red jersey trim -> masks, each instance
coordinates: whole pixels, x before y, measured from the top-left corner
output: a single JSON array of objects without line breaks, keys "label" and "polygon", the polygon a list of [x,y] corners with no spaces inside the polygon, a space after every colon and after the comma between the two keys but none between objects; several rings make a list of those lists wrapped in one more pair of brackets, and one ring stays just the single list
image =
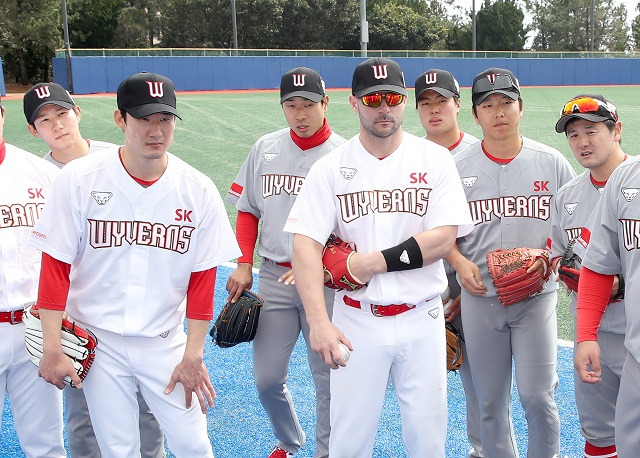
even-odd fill
[{"label": "red jersey trim", "polygon": [[3,138],[0,142],[0,165],[3,162],[6,155],[6,143],[4,139]]},{"label": "red jersey trim", "polygon": [[516,157],[512,158],[502,159],[503,158],[498,158],[492,155],[485,149],[484,144],[484,139],[481,144],[482,150],[487,157],[494,162],[498,163],[499,164],[508,164]]},{"label": "red jersey trim", "polygon": [[324,143],[330,136],[332,132],[325,117],[322,127],[318,131],[311,136],[307,138],[300,137],[292,130],[290,130],[290,134],[293,141],[298,147],[304,151],[311,149],[320,145]]},{"label": "red jersey trim", "polygon": [[460,135],[458,141],[452,145],[448,147],[448,150],[451,151],[453,150],[461,143],[464,136],[464,132],[460,132]]},{"label": "red jersey trim", "polygon": [[129,176],[135,181],[142,186],[147,187],[151,186],[153,184],[159,180],[159,178],[155,180],[144,180],[140,178],[133,176],[126,168],[122,159],[122,153],[121,155],[122,147],[120,147],[119,151],[119,155],[120,161],[123,167]]},{"label": "red jersey trim", "polygon": [[240,198],[241,195],[243,191],[243,186],[237,183],[233,182],[230,187],[229,193],[238,198]]}]

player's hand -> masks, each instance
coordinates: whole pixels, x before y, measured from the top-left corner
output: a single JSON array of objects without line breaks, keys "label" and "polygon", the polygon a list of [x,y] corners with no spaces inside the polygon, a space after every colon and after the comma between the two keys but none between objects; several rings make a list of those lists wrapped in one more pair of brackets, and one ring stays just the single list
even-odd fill
[{"label": "player's hand", "polygon": [[44,378],[44,380],[62,390],[66,386],[62,379],[68,375],[76,388],[82,389],[82,381],[78,375],[69,357],[63,353],[61,347],[59,351],[45,351],[40,361],[38,372],[40,377]]},{"label": "player's hand", "polygon": [[618,293],[620,285],[620,279],[619,275],[615,275],[614,278],[612,289],[612,292],[610,298],[614,298]]},{"label": "player's hand", "polygon": [[202,413],[206,414],[207,410],[207,405],[213,408],[216,393],[210,380],[207,369],[203,362],[201,357],[195,356],[189,356],[185,354],[182,361],[178,364],[174,370],[169,383],[165,389],[163,394],[168,395],[173,391],[177,383],[181,383],[184,387],[186,408],[190,408],[194,392],[198,399]]},{"label": "player's hand", "polygon": [[227,300],[228,301],[235,303],[241,295],[243,291],[251,289],[253,279],[252,268],[252,264],[248,263],[239,263],[237,268],[232,272],[227,281],[226,289],[229,293]]},{"label": "player's hand", "polygon": [[278,279],[279,284],[280,283],[284,283],[286,285],[295,285],[295,281],[292,268],[290,269]]},{"label": "player's hand", "polygon": [[548,265],[541,259],[536,259],[536,260],[527,271],[528,274],[538,271],[542,277],[543,278],[545,278],[547,273]]},{"label": "player's hand", "polygon": [[581,380],[584,382],[593,384],[601,381],[600,347],[597,341],[585,341],[578,343],[574,355],[574,366]]},{"label": "player's hand", "polygon": [[487,293],[487,288],[483,283],[479,268],[472,262],[464,258],[457,266],[457,271],[460,281],[462,287],[471,294],[479,296],[483,296]]},{"label": "player's hand", "polygon": [[445,315],[445,322],[452,322],[456,317],[460,315],[461,311],[461,295],[459,295],[454,299],[453,299],[451,303],[448,307],[447,311]]},{"label": "player's hand", "polygon": [[[350,342],[342,332],[332,323],[328,320],[322,322],[310,326],[310,338],[311,348],[324,360],[327,365],[333,369],[338,369],[340,365],[345,368],[346,364],[342,364],[343,360],[338,344],[340,341],[348,347],[350,351],[354,351]],[[341,362],[338,365],[337,361]]]}]

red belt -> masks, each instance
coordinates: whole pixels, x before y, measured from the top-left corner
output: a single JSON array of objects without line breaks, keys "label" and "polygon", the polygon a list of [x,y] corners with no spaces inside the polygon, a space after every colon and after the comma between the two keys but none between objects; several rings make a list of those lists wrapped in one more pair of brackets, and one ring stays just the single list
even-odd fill
[{"label": "red belt", "polygon": [[7,322],[13,325],[17,324],[22,322],[24,310],[20,309],[22,310],[17,310],[9,312],[0,312],[0,322]]},{"label": "red belt", "polygon": [[[416,305],[408,304],[396,304],[384,305],[370,304],[371,309],[371,313],[375,316],[379,317],[394,316],[402,313],[412,309],[416,307]],[[354,300],[345,295],[343,298],[345,304],[352,307],[361,309],[361,301]]]},{"label": "red belt", "polygon": [[290,262],[276,262],[271,260],[267,258],[265,258],[265,260],[276,264],[277,265],[283,267],[292,268],[292,266]]}]

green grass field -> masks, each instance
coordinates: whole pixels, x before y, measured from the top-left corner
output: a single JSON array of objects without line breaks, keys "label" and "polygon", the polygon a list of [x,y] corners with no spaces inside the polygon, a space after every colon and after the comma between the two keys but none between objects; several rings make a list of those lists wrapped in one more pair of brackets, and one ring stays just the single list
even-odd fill
[{"label": "green grass field", "polygon": [[[257,92],[193,93],[178,94],[178,104],[183,120],[178,122],[173,146],[171,151],[211,177],[224,195],[254,142],[262,135],[286,126],[279,104],[278,91],[259,91]],[[579,87],[523,88],[524,114],[520,128],[523,135],[557,148],[568,158],[578,173],[582,170],[569,150],[565,136],[555,132],[554,126],[561,108],[566,101],[580,93],[602,93],[617,106],[623,126],[623,151],[635,156],[640,147],[640,124],[632,121],[640,108],[640,86],[608,86],[594,88]],[[77,96],[76,101],[83,111],[81,129],[86,138],[123,143],[123,134],[114,124],[112,115],[116,105],[115,96]],[[5,98],[2,102],[6,109],[4,136],[8,142],[40,155],[48,151],[46,145],[27,131],[21,100],[12,100]],[[329,90],[330,102],[327,117],[334,131],[348,138],[358,133],[358,121],[348,104],[348,90]],[[461,129],[481,138],[481,129],[474,123],[470,106],[470,88],[462,88],[462,107],[459,117]],[[566,295],[560,292],[558,310],[559,334],[561,338],[571,340],[573,335],[573,324],[569,314]],[[414,107],[412,91],[405,114],[404,130],[419,135],[424,134]],[[230,219],[235,222],[235,210],[228,207]]]}]

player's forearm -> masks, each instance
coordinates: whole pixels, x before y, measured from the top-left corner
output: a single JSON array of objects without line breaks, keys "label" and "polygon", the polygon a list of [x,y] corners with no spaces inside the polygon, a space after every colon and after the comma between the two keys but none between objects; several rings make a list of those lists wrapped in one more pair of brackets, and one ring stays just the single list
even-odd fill
[{"label": "player's forearm", "polygon": [[457,243],[454,243],[450,255],[443,257],[457,272],[461,264],[462,263],[467,260],[461,253],[459,250]]},{"label": "player's forearm", "polygon": [[322,245],[310,238],[300,234],[294,235],[292,263],[296,287],[303,304],[307,318],[308,323],[311,325],[316,322],[329,321],[329,319],[324,298],[324,277],[322,265]]},{"label": "player's forearm", "polygon": [[61,326],[64,312],[62,311],[45,309],[38,309],[38,313],[40,314],[41,322],[43,333],[43,353],[47,354],[50,353],[62,353],[61,338]]},{"label": "player's forearm", "polygon": [[184,355],[184,359],[196,359],[201,361],[203,358],[205,340],[209,329],[210,321],[206,320],[191,319],[187,319],[187,340]]}]

